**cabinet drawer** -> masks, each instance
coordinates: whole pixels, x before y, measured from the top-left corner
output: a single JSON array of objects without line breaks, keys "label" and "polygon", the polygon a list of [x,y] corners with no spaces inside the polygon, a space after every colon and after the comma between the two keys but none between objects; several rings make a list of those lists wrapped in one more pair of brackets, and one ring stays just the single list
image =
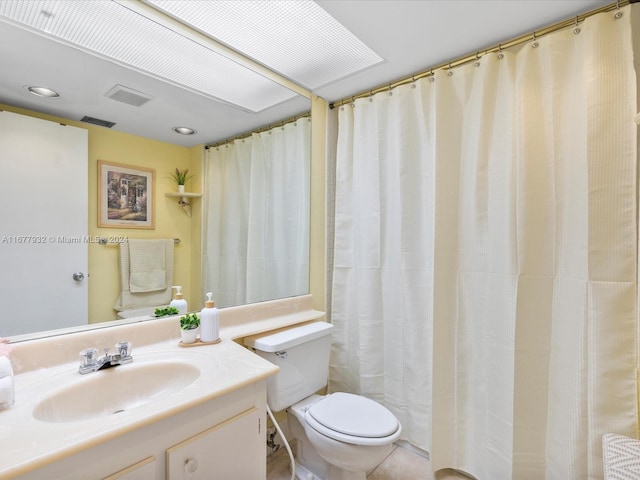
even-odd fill
[{"label": "cabinet drawer", "polygon": [[105,478],[102,480],[148,480],[156,477],[156,457],[149,457]]}]

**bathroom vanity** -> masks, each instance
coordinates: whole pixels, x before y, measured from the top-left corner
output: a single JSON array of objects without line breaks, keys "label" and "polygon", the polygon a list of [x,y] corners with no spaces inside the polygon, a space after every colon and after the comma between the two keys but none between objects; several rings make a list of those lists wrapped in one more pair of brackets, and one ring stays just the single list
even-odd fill
[{"label": "bathroom vanity", "polygon": [[[310,295],[220,310],[221,340],[218,344],[185,348],[179,345],[179,316],[106,328],[15,344],[12,359],[15,371],[16,402],[14,406],[0,411],[0,478],[18,478],[26,480],[77,479],[221,479],[257,480],[266,478],[266,379],[277,372],[279,368],[242,346],[238,340],[246,336],[283,327],[322,319],[324,313],[312,310]],[[78,374],[78,353],[85,348],[111,348],[122,339],[133,343],[133,362],[83,375]]]}]

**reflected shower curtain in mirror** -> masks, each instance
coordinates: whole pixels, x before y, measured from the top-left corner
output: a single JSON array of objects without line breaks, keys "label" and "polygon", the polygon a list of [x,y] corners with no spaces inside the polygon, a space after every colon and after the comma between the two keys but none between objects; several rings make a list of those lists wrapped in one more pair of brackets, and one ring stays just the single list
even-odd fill
[{"label": "reflected shower curtain in mirror", "polygon": [[360,393],[383,402],[402,420],[404,439],[430,452],[433,469],[452,468],[463,470],[480,479],[557,480],[602,478],[601,435],[612,432],[638,437],[637,388],[637,274],[636,95],[629,8],[624,7],[618,20],[612,11],[587,18],[577,34],[570,29],[543,36],[513,52],[489,54],[466,66],[436,73],[434,81],[424,79],[340,108],[338,133],[332,321],[336,325],[329,388]]},{"label": "reflected shower curtain in mirror", "polygon": [[205,202],[203,218],[203,294],[211,291],[218,307],[231,306],[305,294],[309,293],[309,251],[310,119],[304,118],[298,120],[226,145],[208,149],[205,158]]}]

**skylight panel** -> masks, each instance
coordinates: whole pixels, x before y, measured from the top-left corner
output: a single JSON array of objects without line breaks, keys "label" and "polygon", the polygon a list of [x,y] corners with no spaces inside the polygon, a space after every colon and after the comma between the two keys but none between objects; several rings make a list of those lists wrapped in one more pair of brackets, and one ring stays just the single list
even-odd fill
[{"label": "skylight panel", "polygon": [[248,111],[257,112],[297,96],[294,92],[173,30],[165,27],[115,2],[104,0],[81,1],[75,0],[32,0],[28,1],[12,0],[1,0],[0,5],[0,20],[4,19],[21,26],[39,31],[58,40],[80,47],[84,50],[117,62],[125,66],[188,89],[192,91],[239,107]]},{"label": "skylight panel", "polygon": [[311,90],[353,74],[383,61],[382,58],[313,1],[305,0],[189,0],[145,0],[145,2],[186,23],[200,31]]}]

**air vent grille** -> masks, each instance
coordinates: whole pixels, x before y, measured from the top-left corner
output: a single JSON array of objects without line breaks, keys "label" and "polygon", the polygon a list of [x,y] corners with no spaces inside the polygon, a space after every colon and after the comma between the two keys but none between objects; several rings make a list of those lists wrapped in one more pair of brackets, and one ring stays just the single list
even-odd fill
[{"label": "air vent grille", "polygon": [[143,105],[155,97],[118,84],[108,91],[105,96],[111,99],[130,105],[138,107]]},{"label": "air vent grille", "polygon": [[96,125],[105,127],[109,128],[113,127],[116,123],[87,116],[85,116],[80,120],[83,122],[90,123]]}]

